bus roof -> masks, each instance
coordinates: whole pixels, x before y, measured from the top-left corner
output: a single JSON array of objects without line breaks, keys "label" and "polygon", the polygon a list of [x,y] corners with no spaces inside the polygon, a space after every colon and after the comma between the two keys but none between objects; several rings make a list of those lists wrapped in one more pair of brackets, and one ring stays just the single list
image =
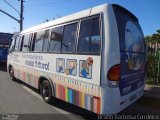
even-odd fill
[{"label": "bus roof", "polygon": [[91,8],[87,9],[73,14],[69,15],[53,20],[46,23],[41,24],[27,29],[21,32],[21,34],[29,33],[37,30],[43,29],[47,27],[52,27],[52,26],[68,22],[82,18],[87,17],[91,15],[94,15],[100,13],[106,9],[109,4],[104,4]]}]

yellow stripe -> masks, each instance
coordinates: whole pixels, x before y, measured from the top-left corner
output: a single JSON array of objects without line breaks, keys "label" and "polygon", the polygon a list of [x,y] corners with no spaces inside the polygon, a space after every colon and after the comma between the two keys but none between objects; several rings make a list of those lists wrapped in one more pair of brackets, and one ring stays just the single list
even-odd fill
[{"label": "yellow stripe", "polygon": [[85,102],[84,93],[82,93],[81,96],[81,100],[82,102],[81,107],[84,108],[85,108]]},{"label": "yellow stripe", "polygon": [[68,102],[68,88],[65,88],[65,95],[66,93],[65,98],[66,102]]}]

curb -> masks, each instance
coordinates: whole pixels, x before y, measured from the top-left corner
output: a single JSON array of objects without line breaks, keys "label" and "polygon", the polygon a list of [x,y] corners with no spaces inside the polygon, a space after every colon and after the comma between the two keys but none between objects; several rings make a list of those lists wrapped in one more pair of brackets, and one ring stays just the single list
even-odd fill
[{"label": "curb", "polygon": [[144,91],[144,96],[147,97],[156,99],[160,99],[160,86],[152,85],[147,85],[146,83]]}]

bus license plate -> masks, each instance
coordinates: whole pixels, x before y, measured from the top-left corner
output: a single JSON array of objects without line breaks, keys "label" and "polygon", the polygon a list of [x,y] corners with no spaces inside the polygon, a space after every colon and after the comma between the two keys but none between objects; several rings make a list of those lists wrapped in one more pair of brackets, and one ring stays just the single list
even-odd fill
[{"label": "bus license plate", "polygon": [[130,102],[137,98],[137,94],[132,94],[134,95],[130,96]]}]

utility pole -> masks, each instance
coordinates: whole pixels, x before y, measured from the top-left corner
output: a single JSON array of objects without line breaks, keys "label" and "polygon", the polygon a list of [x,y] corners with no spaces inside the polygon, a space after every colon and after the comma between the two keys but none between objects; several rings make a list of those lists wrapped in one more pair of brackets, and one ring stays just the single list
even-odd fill
[{"label": "utility pole", "polygon": [[20,31],[24,30],[23,29],[23,17],[24,5],[23,7],[24,0],[18,0],[21,2],[20,13]]}]

